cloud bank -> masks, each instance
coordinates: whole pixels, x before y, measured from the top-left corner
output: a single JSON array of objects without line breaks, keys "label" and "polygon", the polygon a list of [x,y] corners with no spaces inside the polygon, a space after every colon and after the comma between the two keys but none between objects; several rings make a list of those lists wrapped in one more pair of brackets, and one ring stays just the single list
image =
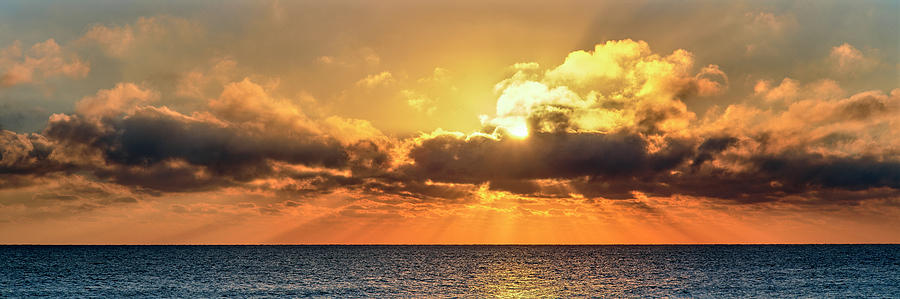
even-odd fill
[{"label": "cloud bank", "polygon": [[[74,175],[152,193],[208,191],[220,188],[241,188],[298,194],[325,194],[341,190],[396,196],[410,200],[458,200],[470,197],[482,186],[523,196],[625,199],[640,195],[661,196],[684,195],[715,198],[744,203],[776,201],[797,196],[813,200],[859,200],[897,196],[900,191],[900,141],[889,136],[900,136],[900,90],[861,92],[847,97],[834,80],[803,85],[787,77],[777,86],[762,79],[748,98],[760,101],[716,107],[698,117],[685,103],[694,99],[720,96],[729,86],[729,76],[718,65],[695,66],[692,53],[680,49],[668,54],[656,54],[644,41],[620,40],[596,45],[592,50],[571,52],[560,65],[543,70],[535,63],[518,63],[514,74],[496,85],[496,115],[482,117],[483,130],[471,134],[441,130],[408,138],[386,136],[363,120],[308,115],[294,102],[272,96],[264,87],[248,79],[227,84],[217,98],[207,100],[204,109],[187,114],[154,104],[161,95],[137,84],[122,83],[77,102],[74,114],[54,114],[41,134],[21,134],[2,130],[0,165],[0,188],[11,188],[35,183],[45,178]],[[385,71],[358,82],[372,87],[392,79]]]}]

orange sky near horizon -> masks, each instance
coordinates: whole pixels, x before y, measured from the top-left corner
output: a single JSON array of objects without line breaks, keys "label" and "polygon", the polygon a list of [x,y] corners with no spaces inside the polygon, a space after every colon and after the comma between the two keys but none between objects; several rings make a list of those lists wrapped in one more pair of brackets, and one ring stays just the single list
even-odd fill
[{"label": "orange sky near horizon", "polygon": [[900,243],[900,42],[896,2],[712,2],[486,1],[461,2],[365,1],[301,2],[264,1],[121,3],[47,1],[0,4],[0,244],[633,244]]}]

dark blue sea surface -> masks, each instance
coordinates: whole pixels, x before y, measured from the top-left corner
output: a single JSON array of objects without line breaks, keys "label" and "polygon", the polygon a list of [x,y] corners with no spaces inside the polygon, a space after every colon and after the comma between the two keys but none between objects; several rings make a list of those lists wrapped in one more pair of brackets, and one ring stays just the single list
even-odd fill
[{"label": "dark blue sea surface", "polygon": [[0,246],[0,296],[6,297],[305,297],[719,297],[900,297],[900,245],[702,245],[667,246]]}]

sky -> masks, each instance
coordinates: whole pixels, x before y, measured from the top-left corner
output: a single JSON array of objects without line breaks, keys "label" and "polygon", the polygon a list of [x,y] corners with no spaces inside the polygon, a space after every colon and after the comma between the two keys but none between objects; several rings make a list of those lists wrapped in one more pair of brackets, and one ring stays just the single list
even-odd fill
[{"label": "sky", "polygon": [[0,244],[694,244],[717,243],[900,243],[900,4],[895,1],[386,1],[5,1],[0,4]]}]

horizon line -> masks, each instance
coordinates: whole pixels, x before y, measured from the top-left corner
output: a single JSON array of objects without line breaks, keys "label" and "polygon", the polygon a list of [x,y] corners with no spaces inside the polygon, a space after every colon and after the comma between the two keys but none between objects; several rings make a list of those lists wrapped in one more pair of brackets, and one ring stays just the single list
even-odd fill
[{"label": "horizon line", "polygon": [[778,245],[796,245],[800,246],[805,245],[900,245],[900,242],[890,243],[890,242],[885,243],[611,243],[607,244],[599,243],[584,243],[566,244],[562,243],[558,244],[548,243],[270,243],[199,243],[195,244],[185,243],[153,243],[139,244],[117,243],[24,243],[0,244],[0,246],[755,246]]}]

